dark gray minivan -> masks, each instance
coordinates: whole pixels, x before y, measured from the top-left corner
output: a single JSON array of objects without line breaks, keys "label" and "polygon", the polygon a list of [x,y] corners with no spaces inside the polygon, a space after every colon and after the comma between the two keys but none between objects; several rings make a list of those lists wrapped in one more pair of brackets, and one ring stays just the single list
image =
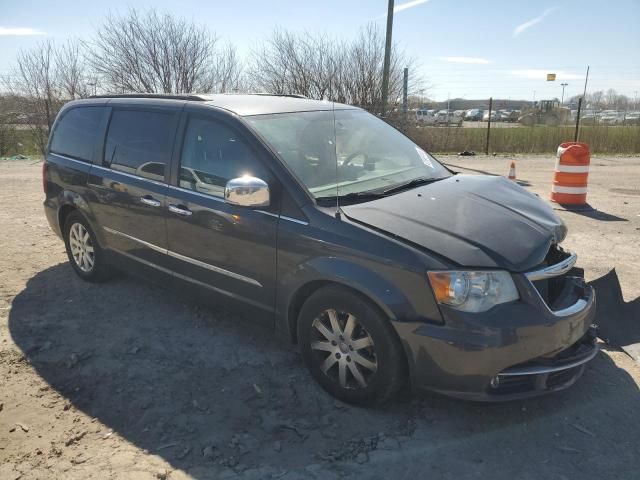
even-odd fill
[{"label": "dark gray minivan", "polygon": [[104,281],[114,269],[126,270],[214,303],[227,302],[242,308],[244,316],[264,322],[298,346],[313,377],[330,393],[350,403],[378,403],[391,397],[408,379],[413,387],[469,399],[506,400],[558,390],[573,384],[597,352],[594,326],[595,294],[576,265],[576,255],[560,247],[567,228],[546,203],[506,178],[455,174],[395,129],[360,108],[290,96],[262,95],[119,95],[69,102],[60,112],[52,130],[43,170],[45,211],[52,229],[64,239],[70,263],[81,279]]}]

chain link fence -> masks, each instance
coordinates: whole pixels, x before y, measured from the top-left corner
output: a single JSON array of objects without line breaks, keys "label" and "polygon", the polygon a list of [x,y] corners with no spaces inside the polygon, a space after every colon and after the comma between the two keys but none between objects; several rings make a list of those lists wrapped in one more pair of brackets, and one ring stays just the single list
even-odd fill
[{"label": "chain link fence", "polygon": [[[559,105],[559,102],[546,101],[518,108],[504,108],[499,102],[487,100],[477,102],[477,107],[457,110],[450,109],[446,110],[425,107],[393,112],[387,119],[390,123],[404,132],[425,150],[437,153],[459,153],[463,152],[520,154],[539,153],[554,153],[560,143],[574,140],[576,132],[577,105]],[[621,110],[597,110],[582,107],[578,140],[589,144],[592,152],[602,154],[640,154],[640,114],[632,108]]]}]

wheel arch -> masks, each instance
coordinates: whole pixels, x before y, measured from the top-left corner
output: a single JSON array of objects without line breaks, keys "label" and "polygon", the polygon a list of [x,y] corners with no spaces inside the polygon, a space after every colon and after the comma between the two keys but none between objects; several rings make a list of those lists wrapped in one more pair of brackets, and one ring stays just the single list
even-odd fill
[{"label": "wheel arch", "polygon": [[319,258],[295,270],[302,273],[303,278],[295,277],[286,279],[281,286],[289,294],[280,296],[279,316],[276,327],[279,332],[285,334],[292,343],[297,343],[297,324],[299,313],[306,299],[319,289],[326,286],[335,285],[350,291],[372,304],[377,309],[391,322],[397,321],[403,317],[410,304],[408,300],[394,285],[379,274],[360,265],[345,260],[334,258]]},{"label": "wheel arch", "polygon": [[58,226],[62,235],[64,235],[64,228],[66,220],[71,213],[77,210],[87,222],[93,231],[96,238],[100,245],[104,247],[104,237],[100,231],[96,227],[96,220],[87,201],[83,196],[76,192],[68,190],[64,190],[59,197],[59,205],[57,213]]},{"label": "wheel arch", "polygon": [[59,209],[57,214],[58,220],[58,225],[61,232],[63,232],[66,220],[70,214],[74,211],[79,210],[75,204],[67,203],[62,205]]}]

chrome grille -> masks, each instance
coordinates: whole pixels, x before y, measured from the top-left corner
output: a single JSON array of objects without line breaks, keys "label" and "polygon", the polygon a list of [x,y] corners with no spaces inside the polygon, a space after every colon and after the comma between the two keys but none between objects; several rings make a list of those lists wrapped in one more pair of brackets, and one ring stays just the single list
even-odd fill
[{"label": "chrome grille", "polygon": [[524,274],[532,283],[544,301],[548,306],[553,305],[562,293],[565,286],[566,276],[569,271],[573,268],[577,260],[577,255],[566,251],[554,243],[550,248],[542,265],[538,269]]}]

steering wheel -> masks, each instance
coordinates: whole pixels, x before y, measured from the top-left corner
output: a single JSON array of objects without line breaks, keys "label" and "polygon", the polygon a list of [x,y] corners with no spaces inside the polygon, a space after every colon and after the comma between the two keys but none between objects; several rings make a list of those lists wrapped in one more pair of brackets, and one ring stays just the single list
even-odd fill
[{"label": "steering wheel", "polygon": [[340,166],[345,166],[349,165],[351,161],[359,156],[363,156],[364,158],[363,164],[366,164],[368,159],[368,155],[362,152],[355,152],[347,157]]}]

